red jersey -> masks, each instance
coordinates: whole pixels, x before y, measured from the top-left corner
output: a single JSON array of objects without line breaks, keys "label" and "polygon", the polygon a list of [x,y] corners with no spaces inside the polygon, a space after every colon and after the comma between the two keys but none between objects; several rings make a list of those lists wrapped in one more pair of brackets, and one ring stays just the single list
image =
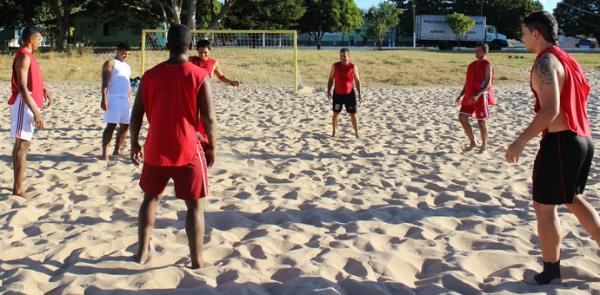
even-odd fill
[{"label": "red jersey", "polygon": [[[465,87],[465,91],[463,100],[461,101],[461,105],[465,106],[469,106],[473,105],[471,100],[472,96],[481,91],[482,87],[485,82],[485,77],[489,64],[493,66],[491,62],[486,59],[481,60],[476,60],[469,64],[467,70]],[[487,92],[488,92],[488,101],[487,103],[492,105],[495,104],[494,95],[494,90],[491,84]],[[478,98],[477,103],[483,102],[483,95]],[[491,74],[493,80],[493,68]]]},{"label": "red jersey", "polygon": [[196,132],[199,121],[197,95],[205,78],[209,74],[204,70],[189,62],[182,64],[175,64],[161,63],[146,72],[142,77],[141,86],[143,104],[150,125],[147,138],[144,147],[144,163],[156,166],[183,166],[189,163],[198,152],[198,139]]},{"label": "red jersey", "polygon": [[[590,85],[585,77],[584,71],[573,57],[563,50],[556,46],[552,46],[540,52],[536,58],[536,63],[541,56],[547,53],[551,53],[559,60],[563,67],[565,75],[564,82],[560,96],[560,107],[564,112],[567,124],[570,130],[581,136],[591,136],[591,131],[587,113],[587,100],[590,90]],[[541,108],[538,95],[530,84],[532,90],[536,98],[534,110],[537,113]],[[534,72],[532,67],[531,73]]]},{"label": "red jersey", "polygon": [[[207,60],[203,61],[197,56],[195,56],[190,58],[190,62],[199,67],[202,68],[208,72],[209,77],[211,77],[211,79],[215,68],[216,68],[217,60],[213,58],[208,58]],[[208,137],[207,137],[205,129],[202,122],[199,122],[198,127],[197,125],[198,136],[199,134],[201,140],[204,144],[208,143]]]},{"label": "red jersey", "polygon": [[351,93],[353,89],[354,77],[355,67],[351,62],[345,65],[340,62],[334,63],[334,72],[335,86],[334,90],[336,94],[345,95]]},{"label": "red jersey", "polygon": [[216,59],[212,58],[208,58],[207,60],[203,61],[197,56],[195,56],[190,58],[190,62],[206,70],[211,78],[214,71],[216,67],[217,61]]},{"label": "red jersey", "polygon": [[16,99],[19,94],[19,88],[17,82],[17,74],[14,69],[17,58],[23,55],[29,56],[30,60],[30,65],[28,73],[27,88],[31,93],[36,104],[39,109],[43,109],[43,102],[44,96],[43,92],[44,86],[41,70],[34,55],[26,51],[25,48],[20,48],[15,55],[13,59],[12,75],[11,84],[11,89],[12,93],[7,104],[11,105],[15,103]]}]

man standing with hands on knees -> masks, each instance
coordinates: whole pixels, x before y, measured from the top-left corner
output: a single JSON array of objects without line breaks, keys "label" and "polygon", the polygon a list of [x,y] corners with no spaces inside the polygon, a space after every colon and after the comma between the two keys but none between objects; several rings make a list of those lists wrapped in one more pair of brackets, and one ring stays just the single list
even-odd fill
[{"label": "man standing with hands on knees", "polygon": [[[192,32],[186,26],[173,24],[168,31],[168,45],[170,56],[168,60],[155,66],[144,74],[132,111],[131,126],[131,158],[136,165],[142,162],[142,150],[138,138],[145,113],[149,123],[148,135],[144,146],[143,159],[144,163],[140,180],[140,186],[144,193],[144,199],[140,207],[138,231],[139,247],[135,258],[137,262],[144,264],[150,259],[149,241],[155,222],[155,212],[169,179],[173,178],[176,197],[185,201],[187,207],[186,224],[186,232],[191,255],[191,267],[195,269],[203,266],[204,207],[204,199],[208,194],[208,168],[214,163],[216,144],[216,124],[212,101],[211,83],[207,72],[189,62],[187,53],[191,49],[192,39]],[[196,130],[200,120],[205,128],[209,142],[203,149],[200,145]]]},{"label": "man standing with hands on knees", "polygon": [[537,54],[531,73],[531,88],[536,98],[535,109],[536,115],[529,125],[507,149],[505,156],[509,163],[516,163],[527,142],[542,132],[542,138],[533,169],[533,206],[537,220],[537,228],[543,261],[543,271],[525,280],[529,283],[542,285],[560,281],[560,256],[561,226],[557,211],[557,205],[565,204],[600,247],[600,219],[594,208],[580,196],[584,190],[592,162],[594,149],[591,137],[591,131],[587,113],[587,99],[590,88],[582,69],[575,59],[557,46],[558,25],[554,17],[548,12],[540,11],[533,13],[525,18],[522,25],[523,41],[528,50]]}]

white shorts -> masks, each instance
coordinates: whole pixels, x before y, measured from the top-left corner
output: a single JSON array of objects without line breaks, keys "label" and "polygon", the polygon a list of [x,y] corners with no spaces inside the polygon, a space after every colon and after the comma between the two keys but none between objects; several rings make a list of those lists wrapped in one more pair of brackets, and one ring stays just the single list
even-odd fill
[{"label": "white shorts", "polygon": [[15,103],[10,106],[11,121],[11,125],[10,136],[16,138],[23,139],[21,140],[31,141],[32,139],[35,128],[35,122],[33,113],[30,109],[25,103],[23,98],[21,94],[19,94],[16,99]]},{"label": "white shorts", "polygon": [[107,100],[109,105],[104,115],[104,123],[123,124],[129,124],[131,112],[131,108],[128,97],[118,96],[109,96]]}]

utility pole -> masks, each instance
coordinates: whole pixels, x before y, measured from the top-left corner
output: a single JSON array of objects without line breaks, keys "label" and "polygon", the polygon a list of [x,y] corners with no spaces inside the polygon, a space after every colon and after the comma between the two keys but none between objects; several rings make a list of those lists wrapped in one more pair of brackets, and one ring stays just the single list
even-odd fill
[{"label": "utility pole", "polygon": [[480,16],[483,16],[483,6],[484,0],[480,0]]},{"label": "utility pole", "polygon": [[413,18],[413,48],[416,48],[416,15],[415,10],[416,12],[416,0],[413,0],[412,6]]}]

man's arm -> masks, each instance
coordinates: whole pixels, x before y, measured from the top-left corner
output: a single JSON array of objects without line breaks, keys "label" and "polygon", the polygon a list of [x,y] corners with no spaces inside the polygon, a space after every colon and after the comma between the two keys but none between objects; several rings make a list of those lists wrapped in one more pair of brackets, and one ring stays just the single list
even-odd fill
[{"label": "man's arm", "polygon": [[456,98],[455,103],[457,106],[458,104],[461,99],[461,97],[465,94],[466,86],[467,85],[465,81],[465,84],[464,84],[462,89],[458,97]]},{"label": "man's arm", "polygon": [[235,87],[239,87],[241,83],[238,81],[231,80],[226,77],[222,72],[218,66],[218,62],[215,66],[214,72],[217,77],[224,83],[228,84]]},{"label": "man's arm", "polygon": [[329,76],[327,88],[327,97],[330,99],[332,99],[332,88],[334,80],[334,65],[332,65]]},{"label": "man's arm", "polygon": [[355,65],[354,74],[354,81],[358,94],[359,102],[363,103],[362,102],[362,96],[360,78],[357,65],[356,67]]},{"label": "man's arm", "polygon": [[493,69],[491,63],[486,69],[486,71],[484,81],[480,91],[475,95],[472,98],[473,101],[476,101],[478,97],[479,97],[488,91],[491,86],[492,80],[492,73]]},{"label": "man's arm", "polygon": [[559,82],[556,68],[560,65],[551,54],[546,54],[535,64],[532,79],[533,88],[538,95],[540,106],[540,110],[535,116],[533,120],[529,125],[508,148],[505,156],[507,161],[510,163],[516,162],[527,142],[536,136],[550,125],[558,115],[560,111],[560,97]]},{"label": "man's arm", "polygon": [[114,61],[112,60],[108,60],[103,64],[102,69],[102,81],[101,92],[102,96],[101,103],[101,107],[103,110],[107,110],[108,108],[107,94],[108,90],[108,86],[111,76],[112,69],[114,66]]},{"label": "man's arm", "polygon": [[141,82],[132,108],[130,123],[130,132],[131,152],[130,156],[134,164],[138,165],[141,163],[142,153],[142,149],[139,143],[138,139],[141,128],[143,122],[143,118],[145,113],[145,109],[143,103]]},{"label": "man's arm", "polygon": [[211,78],[206,77],[201,87],[197,97],[199,110],[209,143],[204,150],[207,163],[207,167],[211,167],[214,163],[216,154],[217,138],[217,125],[216,118],[212,102],[212,93]]},{"label": "man's arm", "polygon": [[14,67],[17,75],[17,84],[21,95],[24,102],[34,115],[34,119],[36,128],[44,128],[44,123],[39,110],[33,99],[29,90],[27,87],[28,81],[28,77],[30,66],[31,61],[30,57],[26,55],[22,55],[17,59]]}]

